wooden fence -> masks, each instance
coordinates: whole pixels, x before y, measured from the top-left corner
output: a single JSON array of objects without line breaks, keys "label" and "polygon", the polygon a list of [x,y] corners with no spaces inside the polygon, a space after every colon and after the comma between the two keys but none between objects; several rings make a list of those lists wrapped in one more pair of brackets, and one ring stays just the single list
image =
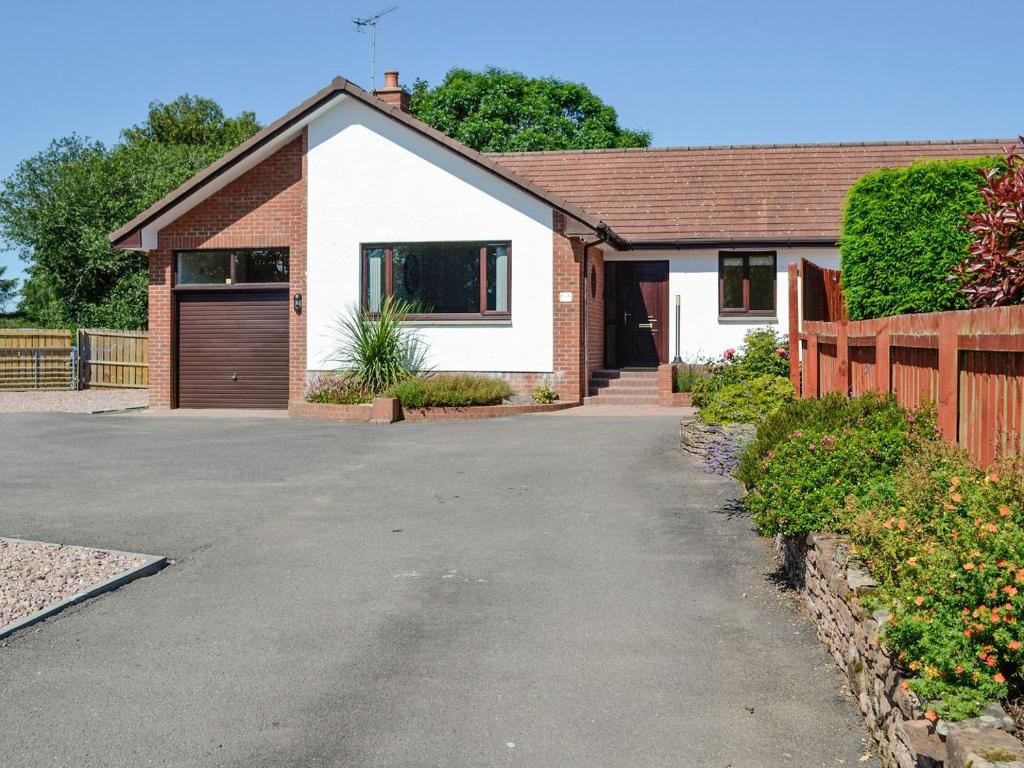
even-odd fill
[{"label": "wooden fence", "polygon": [[144,331],[133,331],[90,329],[82,329],[77,332],[77,343],[80,371],[80,387],[147,388],[149,383],[148,334]]},{"label": "wooden fence", "polygon": [[148,388],[148,334],[144,331],[130,331],[87,329],[75,331],[47,329],[0,329],[0,389],[76,389],[86,387],[113,387]]},{"label": "wooden fence", "polygon": [[[960,443],[977,463],[987,465],[1001,456],[1024,454],[1024,305],[949,312],[897,316],[861,321],[838,320],[830,321],[801,319],[792,309],[790,315],[790,346],[803,360],[803,368],[791,353],[791,379],[803,397],[816,397],[833,391],[852,397],[869,391],[892,393],[900,404],[912,409],[928,399],[937,405],[939,429],[947,440]],[[789,273],[791,297],[796,291],[796,269]]]},{"label": "wooden fence", "polygon": [[72,352],[71,332],[67,330],[41,329],[0,329],[0,389],[72,389],[75,385],[75,369]]}]

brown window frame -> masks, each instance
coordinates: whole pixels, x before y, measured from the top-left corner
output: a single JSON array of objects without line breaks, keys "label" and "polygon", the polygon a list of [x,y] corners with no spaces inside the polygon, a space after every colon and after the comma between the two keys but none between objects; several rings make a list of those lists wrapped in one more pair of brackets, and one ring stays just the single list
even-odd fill
[{"label": "brown window frame", "polygon": [[[776,317],[778,302],[777,290],[778,286],[778,259],[776,251],[720,251],[718,261],[718,275],[719,291],[718,300],[719,316],[724,317]],[[773,265],[772,272],[772,307],[768,309],[750,309],[750,260],[751,256],[771,256]],[[743,308],[728,308],[724,306],[724,262],[727,257],[743,257]]]},{"label": "brown window frame", "polygon": [[[394,284],[393,253],[394,248],[409,245],[419,245],[450,242],[457,242],[475,244],[479,243],[480,263],[480,282],[479,313],[411,313],[406,316],[407,321],[458,321],[473,320],[506,321],[511,319],[512,311],[512,246],[510,241],[452,241],[425,241],[421,242],[409,241],[382,243],[363,243],[360,248],[360,304],[364,312],[368,312],[367,282],[369,271],[369,251],[382,249],[385,253],[384,271],[385,276],[383,297],[392,296]],[[506,286],[507,291],[505,311],[487,310],[487,252],[491,247],[503,247],[507,249],[506,256],[507,271]]]},{"label": "brown window frame", "polygon": [[[274,289],[289,289],[291,282],[290,248],[286,246],[266,246],[264,247],[217,248],[184,248],[174,250],[172,256],[173,290],[203,291],[214,290],[251,290]],[[236,254],[270,250],[283,251],[288,259],[288,266],[289,276],[287,280],[276,282],[237,282],[236,262],[234,258],[229,259],[231,283],[179,283],[178,279],[179,265],[179,255],[185,253],[217,253]]]}]

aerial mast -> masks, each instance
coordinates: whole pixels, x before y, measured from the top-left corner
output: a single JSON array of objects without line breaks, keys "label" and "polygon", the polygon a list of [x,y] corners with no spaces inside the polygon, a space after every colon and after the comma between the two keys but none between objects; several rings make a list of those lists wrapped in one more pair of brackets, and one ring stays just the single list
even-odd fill
[{"label": "aerial mast", "polygon": [[363,18],[354,18],[353,23],[357,32],[364,33],[368,27],[371,33],[371,48],[370,77],[371,90],[375,90],[375,64],[376,30],[381,17],[398,10],[398,5],[392,5],[371,16]]}]

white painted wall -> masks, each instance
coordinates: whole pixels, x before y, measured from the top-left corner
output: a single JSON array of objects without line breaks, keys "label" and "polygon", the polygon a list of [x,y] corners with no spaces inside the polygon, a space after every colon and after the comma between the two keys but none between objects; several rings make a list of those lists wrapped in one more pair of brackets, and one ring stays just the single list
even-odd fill
[{"label": "white painted wall", "polygon": [[339,314],[360,299],[360,248],[363,243],[463,240],[509,240],[512,245],[512,321],[504,326],[436,323],[420,325],[420,334],[429,346],[430,364],[436,370],[543,372],[552,371],[553,279],[552,213],[550,207],[386,116],[346,97],[312,122],[308,127],[307,364],[312,371],[336,366],[330,357],[336,340],[331,331]]},{"label": "white painted wall", "polygon": [[708,357],[718,357],[726,348],[739,348],[747,330],[768,325],[783,334],[788,333],[788,293],[787,266],[804,258],[823,267],[833,269],[839,268],[839,252],[837,248],[790,248],[777,250],[777,279],[776,314],[774,318],[720,319],[718,309],[718,249],[635,253],[607,254],[607,260],[645,260],[668,259],[670,264],[669,287],[670,330],[669,335],[669,359],[674,356],[676,347],[675,312],[675,297],[679,294],[681,303],[680,356],[687,362]]}]

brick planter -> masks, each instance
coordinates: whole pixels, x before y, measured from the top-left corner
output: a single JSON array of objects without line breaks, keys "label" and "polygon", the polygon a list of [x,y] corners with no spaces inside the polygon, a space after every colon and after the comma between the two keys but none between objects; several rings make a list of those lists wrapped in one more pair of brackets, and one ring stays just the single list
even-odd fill
[{"label": "brick planter", "polygon": [[289,415],[293,418],[324,421],[378,423],[388,424],[397,421],[453,421],[503,417],[531,413],[558,411],[578,406],[578,402],[557,402],[549,404],[527,403],[518,403],[489,406],[403,409],[396,398],[376,398],[373,404],[339,405],[312,403],[295,399],[289,403]]},{"label": "brick planter", "polygon": [[1024,746],[1012,733],[1014,724],[998,704],[989,705],[982,717],[959,723],[930,723],[915,695],[905,687],[902,670],[879,641],[888,614],[883,611],[869,614],[860,599],[875,590],[875,582],[852,557],[845,537],[811,532],[805,539],[779,537],[776,542],[787,574],[808,607],[818,635],[845,676],[865,718],[866,726],[878,744],[883,765],[904,768],[927,766],[935,768],[986,768],[992,764],[983,758],[991,750],[1008,750],[1024,759]]},{"label": "brick planter", "polygon": [[557,402],[548,404],[531,403],[465,407],[411,408],[403,409],[404,419],[408,421],[448,421],[493,418],[532,413],[539,413],[563,410],[579,406],[578,402]]}]

